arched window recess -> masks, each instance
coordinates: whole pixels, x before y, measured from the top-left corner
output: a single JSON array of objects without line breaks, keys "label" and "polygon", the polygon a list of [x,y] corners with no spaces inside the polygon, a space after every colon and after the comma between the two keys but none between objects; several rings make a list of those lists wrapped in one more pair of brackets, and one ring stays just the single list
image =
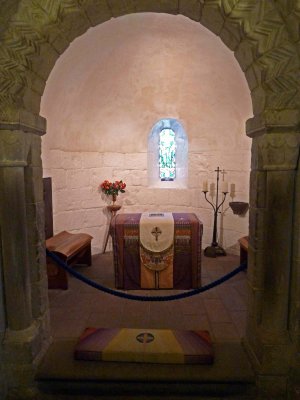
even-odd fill
[{"label": "arched window recess", "polygon": [[182,126],[177,119],[166,118],[158,121],[153,127],[148,138],[148,183],[150,187],[167,188],[183,188],[187,186],[188,166],[188,139]]}]

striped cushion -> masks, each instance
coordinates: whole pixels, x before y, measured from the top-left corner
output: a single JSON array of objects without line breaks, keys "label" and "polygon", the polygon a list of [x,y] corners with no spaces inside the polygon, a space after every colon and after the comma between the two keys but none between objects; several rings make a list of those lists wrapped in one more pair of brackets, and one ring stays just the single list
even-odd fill
[{"label": "striped cushion", "polygon": [[86,328],[79,340],[75,348],[74,355],[75,359],[82,360],[114,361],[123,362],[128,362],[190,364],[209,364],[213,363],[214,357],[211,339],[208,331],[192,331],[176,330],[154,329],[126,329]]}]

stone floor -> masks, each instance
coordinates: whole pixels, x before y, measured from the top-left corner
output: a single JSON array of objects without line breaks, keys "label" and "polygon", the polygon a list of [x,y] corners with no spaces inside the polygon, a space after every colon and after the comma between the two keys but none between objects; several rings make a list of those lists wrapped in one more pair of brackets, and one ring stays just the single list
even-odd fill
[{"label": "stone floor", "polygon": [[[55,339],[72,338],[78,337],[83,330],[87,327],[165,328],[176,329],[208,329],[214,342],[239,342],[244,333],[246,316],[247,285],[245,272],[241,272],[222,285],[200,294],[186,299],[166,302],[141,302],[122,299],[99,291],[82,283],[73,277],[69,277],[69,289],[65,291],[61,290],[49,290],[52,335]],[[112,252],[93,256],[93,263],[91,267],[77,267],[78,271],[93,280],[112,288],[114,284]],[[228,255],[224,257],[212,258],[202,257],[202,286],[219,278],[239,265],[239,257],[234,255]],[[155,291],[129,291],[137,294],[154,295]],[[180,292],[173,290],[159,290],[158,294],[172,294]]]},{"label": "stone floor", "polygon": [[[51,318],[51,329],[54,340],[39,368],[37,379],[39,390],[38,400],[92,400],[100,398],[110,400],[154,400],[164,398],[171,400],[255,400],[254,375],[240,342],[245,330],[247,287],[246,272],[242,272],[222,285],[187,299],[165,302],[142,302],[126,300],[101,292],[71,277],[69,279],[69,289],[65,291],[57,290],[50,290],[49,295]],[[78,337],[87,326],[102,327],[153,328],[186,329],[206,329],[210,331],[213,340],[216,355],[214,364],[208,367],[200,365],[172,365],[172,371],[168,364],[157,364],[154,369],[150,364],[118,363],[84,362],[73,359],[73,350]],[[112,252],[94,256],[92,267],[77,267],[76,269],[89,278],[108,287],[114,287]],[[221,258],[202,258],[202,285],[207,284],[219,278],[239,265],[239,257],[229,255]],[[129,291],[136,294],[153,295],[173,294],[181,291],[172,290],[147,291]],[[161,389],[159,385],[163,376],[168,385],[166,394],[158,393]],[[194,394],[190,391],[191,381],[198,387]],[[140,391],[133,386],[137,384],[141,386]],[[122,385],[121,393],[115,385]]]}]

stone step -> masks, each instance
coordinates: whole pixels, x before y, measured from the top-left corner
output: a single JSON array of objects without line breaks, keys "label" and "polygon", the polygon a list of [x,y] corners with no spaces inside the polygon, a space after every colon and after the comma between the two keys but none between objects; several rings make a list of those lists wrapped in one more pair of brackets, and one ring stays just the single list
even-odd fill
[{"label": "stone step", "polygon": [[38,389],[41,394],[40,398],[44,400],[57,400],[61,398],[63,400],[78,398],[82,400],[86,397],[88,400],[92,399],[105,398],[112,400],[116,399],[121,400],[142,400],[147,399],[156,400],[164,398],[180,400],[194,400],[198,399],[217,400],[255,400],[255,389],[254,385],[237,383],[225,384],[212,383],[208,384],[173,383],[159,384],[156,382],[139,383],[125,382],[121,383],[103,382],[99,383],[83,381],[84,382],[69,382],[63,380],[59,382],[50,381],[46,383],[39,384]]},{"label": "stone step", "polygon": [[147,399],[176,398],[176,400],[193,399],[230,399],[249,400],[253,398],[255,391],[254,375],[242,346],[238,343],[225,343],[215,344],[215,362],[211,365],[146,364],[142,363],[116,362],[84,361],[74,360],[73,351],[76,341],[70,339],[55,341],[50,347],[38,369],[36,376],[36,382],[40,392],[45,394],[45,399],[65,399],[57,396],[74,396],[82,399],[87,396],[87,400],[107,396],[110,400],[117,399],[124,400],[131,399],[142,400]]},{"label": "stone step", "polygon": [[[185,396],[168,394],[166,395],[157,395],[153,394],[149,395],[137,395],[133,394],[129,395],[105,395],[101,394],[97,395],[88,395],[80,393],[76,394],[63,394],[39,392],[34,398],[34,400],[100,400],[98,399],[105,400],[160,400],[164,399],[173,400],[255,400],[258,398],[253,395],[242,395],[242,394],[223,396],[225,395],[211,396],[207,396],[199,394],[194,396],[188,395]],[[11,400],[17,400],[15,399],[8,399]],[[23,397],[22,400],[26,400]]]}]

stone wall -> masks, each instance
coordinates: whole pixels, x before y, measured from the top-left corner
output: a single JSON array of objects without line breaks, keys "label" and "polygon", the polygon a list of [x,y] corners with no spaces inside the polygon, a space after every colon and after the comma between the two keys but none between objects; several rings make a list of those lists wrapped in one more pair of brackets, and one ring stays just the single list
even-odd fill
[{"label": "stone wall", "polygon": [[[204,223],[203,247],[211,243],[213,216],[211,206],[203,199],[202,186],[203,179],[214,183],[216,166],[226,170],[225,180],[235,184],[235,200],[248,201],[251,140],[245,135],[245,122],[251,115],[251,99],[245,78],[232,53],[217,37],[202,26],[182,16],[150,14],[126,15],[91,29],[72,43],[70,47],[59,59],[49,77],[42,100],[41,111],[48,121],[47,135],[43,139],[42,157],[45,176],[52,176],[53,184],[54,226],[55,232],[65,229],[73,232],[84,231],[93,235],[94,252],[101,252],[108,219],[106,208],[108,199],[98,193],[98,185],[105,179],[123,179],[127,184],[126,193],[118,197],[123,212],[158,210],[195,212]],[[182,123],[189,140],[189,176],[187,189],[152,189],[147,186],[147,140],[153,125],[161,118],[176,118]],[[220,242],[232,251],[237,251],[237,239],[248,233],[248,213],[244,217],[234,216],[227,203],[233,199],[228,195],[220,220]]]}]

